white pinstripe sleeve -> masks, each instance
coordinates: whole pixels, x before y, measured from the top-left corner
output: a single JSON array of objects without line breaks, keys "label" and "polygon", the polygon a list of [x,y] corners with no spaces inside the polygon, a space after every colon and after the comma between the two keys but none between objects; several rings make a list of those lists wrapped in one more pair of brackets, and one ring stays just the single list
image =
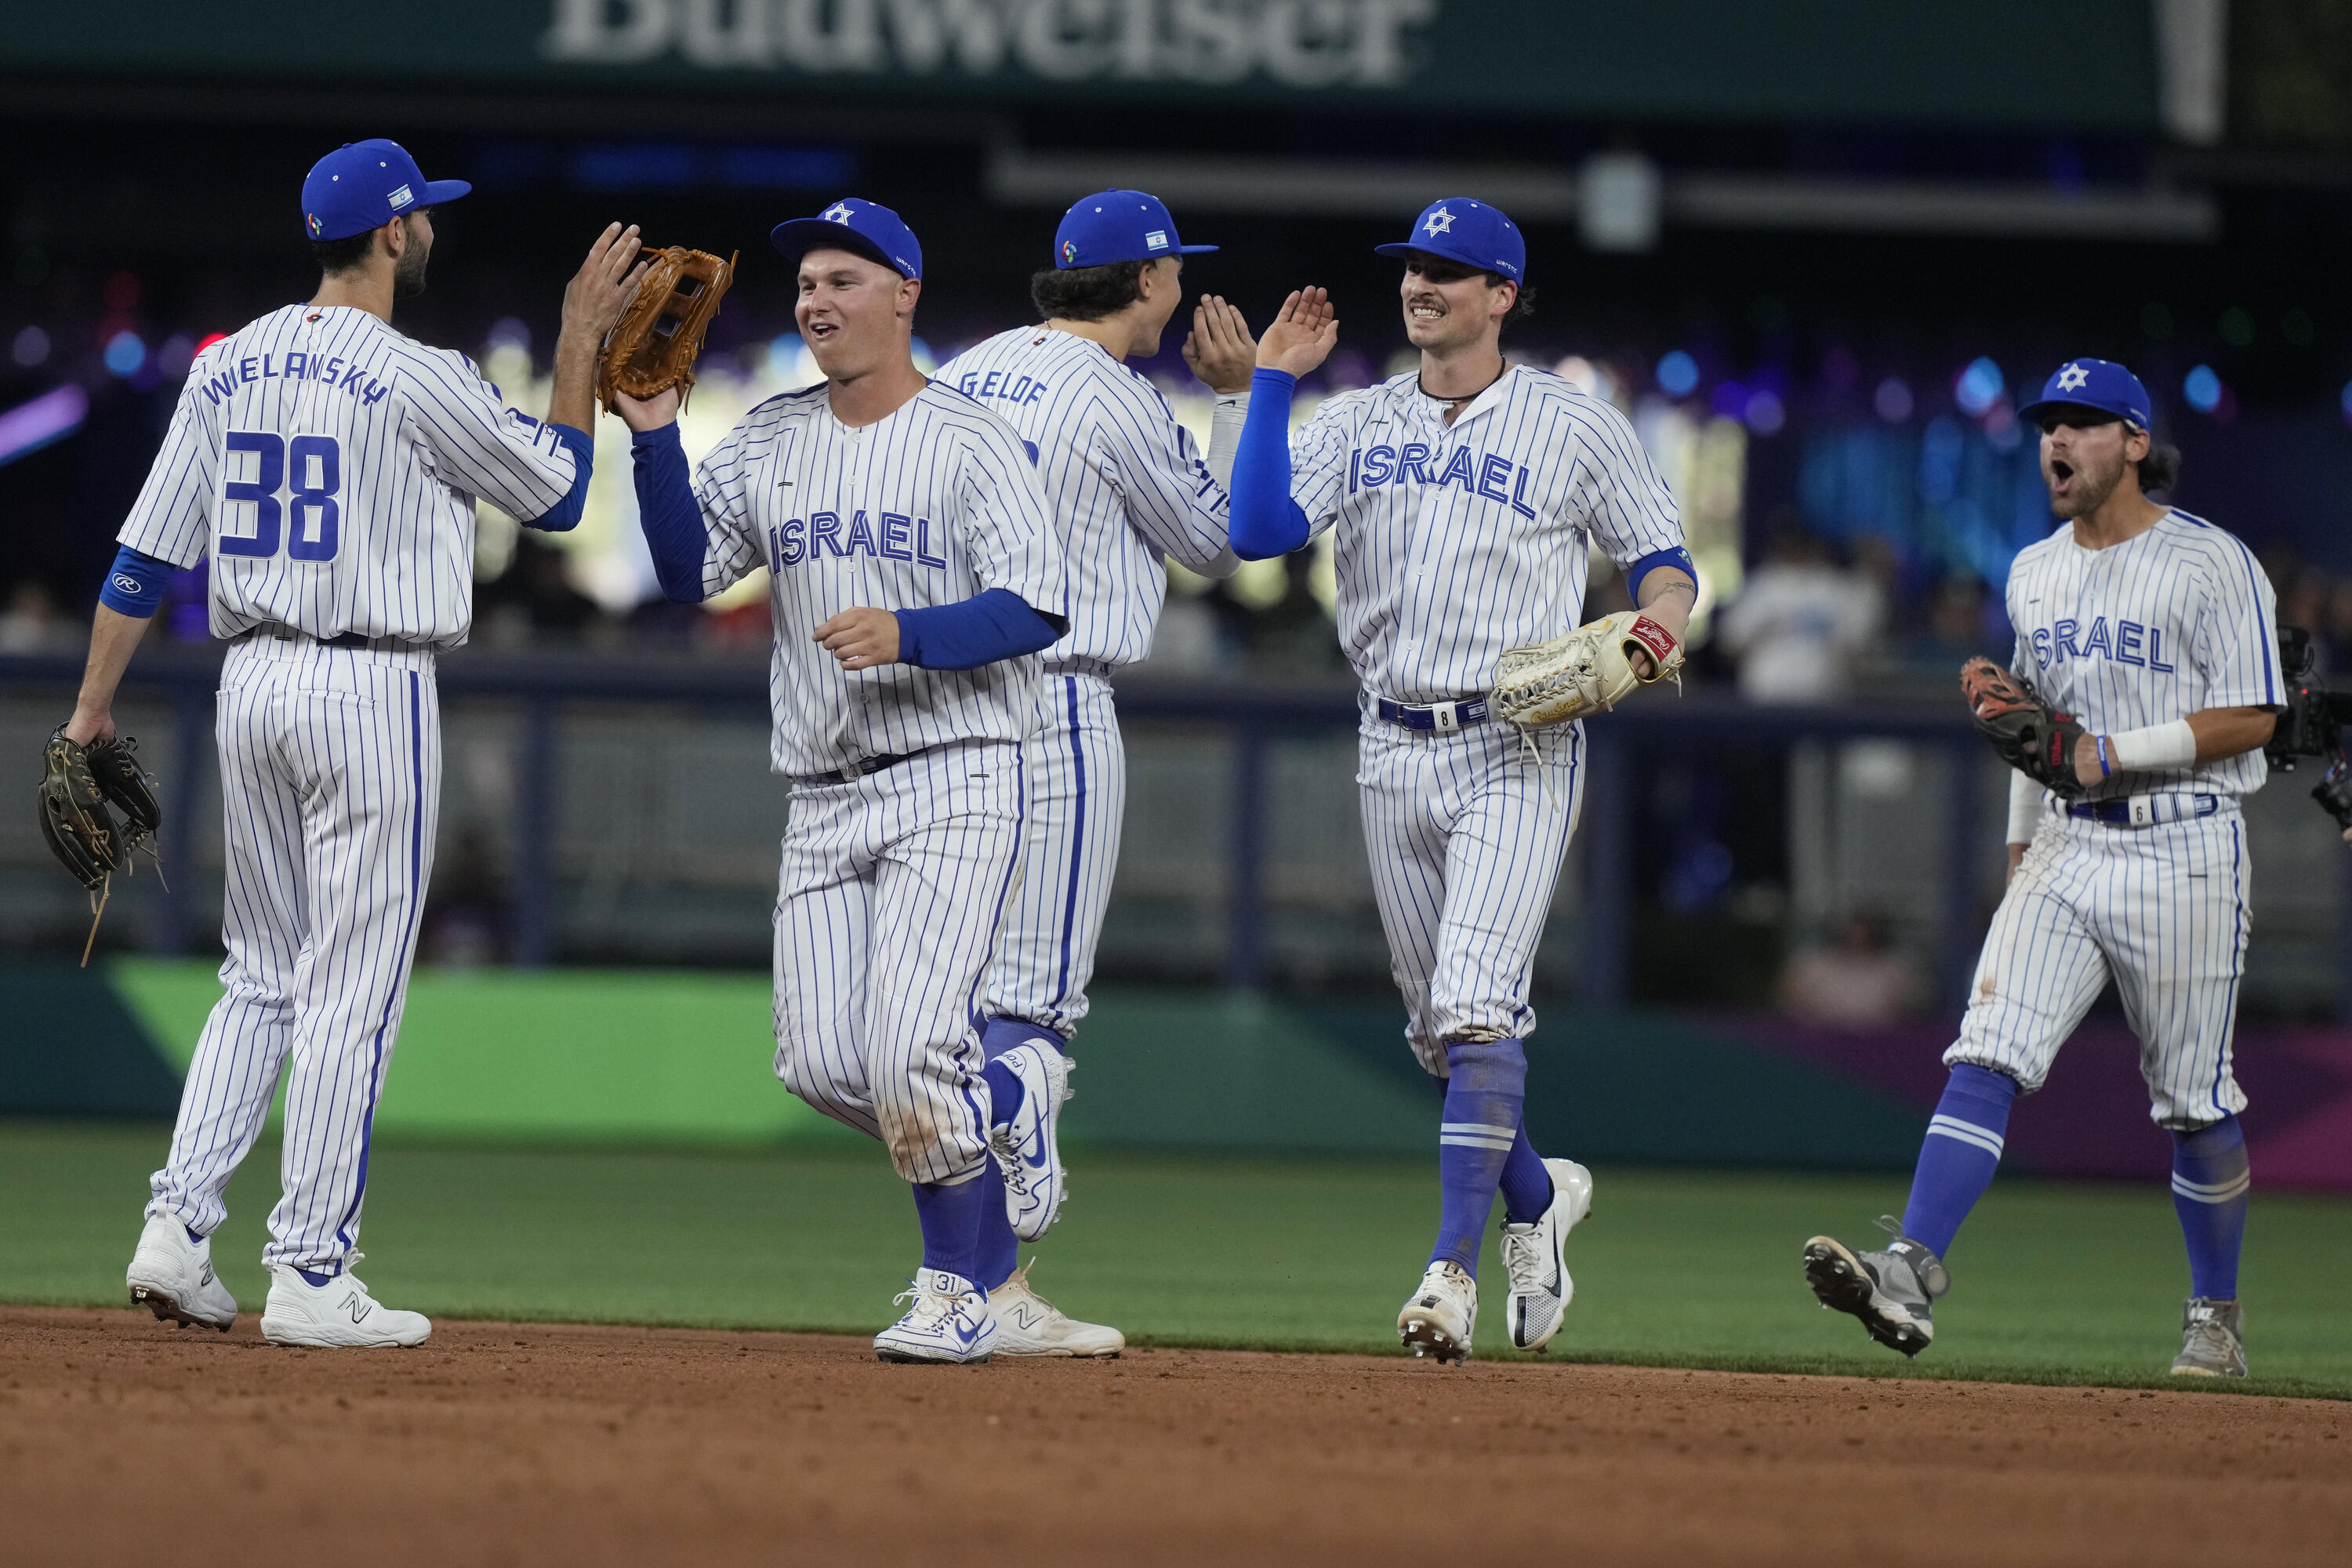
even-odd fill
[{"label": "white pinstripe sleeve", "polygon": [[1216,564],[1226,550],[1230,528],[1228,491],[1211,473],[1188,432],[1177,424],[1160,393],[1139,379],[1133,393],[1134,418],[1105,421],[1100,428],[1116,464],[1129,523],[1165,555],[1198,571]]},{"label": "white pinstripe sleeve", "polygon": [[1593,538],[1622,566],[1654,552],[1681,547],[1685,542],[1676,501],[1640,444],[1628,419],[1612,405],[1595,399],[1580,399],[1574,420],[1587,454],[1572,504]]},{"label": "white pinstripe sleeve", "polygon": [[527,521],[539,519],[562,501],[575,481],[576,459],[544,423],[502,405],[497,392],[462,355],[402,342],[393,351],[402,376],[401,393],[444,480]]},{"label": "white pinstripe sleeve", "polygon": [[119,542],[184,569],[194,567],[208,549],[221,438],[208,402],[196,396],[197,390],[217,367],[214,361],[200,355],[191,370],[161,448],[117,538]]},{"label": "white pinstripe sleeve", "polygon": [[1308,519],[1310,540],[1328,531],[1338,521],[1345,500],[1349,457],[1360,411],[1365,407],[1370,394],[1356,392],[1328,399],[1292,439],[1292,499]]},{"label": "white pinstripe sleeve", "polygon": [[2214,530],[2215,544],[2210,558],[2190,656],[2207,684],[2205,707],[2276,707],[2280,702],[2274,592],[2252,553],[2235,537]]},{"label": "white pinstripe sleeve", "polygon": [[765,563],[765,550],[751,500],[756,468],[773,449],[778,437],[772,420],[761,418],[762,409],[757,409],[706,456],[695,471],[693,489],[709,535],[702,576],[706,599],[726,589]]},{"label": "white pinstripe sleeve", "polygon": [[1041,613],[1067,622],[1070,613],[1065,562],[1059,533],[1050,521],[1036,469],[1013,429],[992,416],[972,427],[963,445],[964,546],[975,578],[983,589],[1004,588]]}]

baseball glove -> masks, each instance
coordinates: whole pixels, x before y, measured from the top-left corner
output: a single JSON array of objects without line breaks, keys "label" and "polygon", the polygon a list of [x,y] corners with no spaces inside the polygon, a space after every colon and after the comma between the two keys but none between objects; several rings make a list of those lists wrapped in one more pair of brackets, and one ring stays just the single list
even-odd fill
[{"label": "baseball glove", "polygon": [[[1684,657],[1680,644],[1661,624],[1639,611],[1621,611],[1539,645],[1506,650],[1499,662],[1490,706],[1497,716],[1524,730],[1553,726],[1612,709],[1638,687],[1673,677],[1678,684]],[[1652,672],[1637,675],[1632,658],[1636,651],[1648,655]]]},{"label": "baseball glove", "polygon": [[695,382],[694,364],[701,350],[707,329],[731,283],[735,257],[724,261],[708,253],[674,247],[649,255],[650,268],[606,338],[599,366],[597,394],[605,411],[613,411],[615,390],[643,400],[674,386],[681,387],[681,409]]},{"label": "baseball glove", "polygon": [[1981,655],[1968,660],[1960,671],[1962,689],[1977,728],[2004,762],[2065,799],[2074,799],[2085,794],[2073,765],[2077,741],[2088,731],[2073,715],[2052,709],[2034,695],[2032,686]]}]

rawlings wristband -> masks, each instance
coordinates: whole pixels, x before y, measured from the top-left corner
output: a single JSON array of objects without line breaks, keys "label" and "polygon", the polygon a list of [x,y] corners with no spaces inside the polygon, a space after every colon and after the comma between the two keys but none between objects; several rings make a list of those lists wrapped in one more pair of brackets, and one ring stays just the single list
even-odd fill
[{"label": "rawlings wristband", "polygon": [[2103,745],[2112,755],[2115,772],[2150,771],[2192,767],[2196,760],[2197,743],[2193,729],[2185,718],[2169,722],[2122,732],[2104,739]]}]

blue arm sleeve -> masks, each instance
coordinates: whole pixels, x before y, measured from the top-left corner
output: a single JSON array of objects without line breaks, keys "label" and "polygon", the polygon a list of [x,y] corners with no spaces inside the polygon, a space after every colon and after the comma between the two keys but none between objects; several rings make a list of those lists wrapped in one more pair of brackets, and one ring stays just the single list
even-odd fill
[{"label": "blue arm sleeve", "polygon": [[128,546],[121,545],[99,595],[100,604],[121,614],[141,619],[152,617],[163,605],[164,596],[176,568],[168,563]]},{"label": "blue arm sleeve", "polygon": [[1230,494],[1230,540],[1234,554],[1244,560],[1261,560],[1284,555],[1307,542],[1310,522],[1289,493],[1292,477],[1288,432],[1289,413],[1296,378],[1283,372],[1260,368],[1254,374],[1249,415],[1238,441]]},{"label": "blue arm sleeve", "polygon": [[563,424],[548,424],[545,428],[575,457],[575,480],[562,500],[553,508],[537,519],[526,521],[523,525],[542,531],[567,531],[575,527],[581,519],[592,479],[593,453],[593,439],[585,432]]},{"label": "blue arm sleeve", "polygon": [[896,611],[899,632],[901,662],[930,669],[961,670],[1044,649],[1068,629],[1064,618],[1036,610],[1008,589],[993,588],[955,604]]},{"label": "blue arm sleeve", "polygon": [[663,592],[671,601],[692,604],[704,600],[704,567],[709,550],[709,532],[691,485],[688,462],[676,423],[635,435],[632,445],[633,474],[641,522]]},{"label": "blue arm sleeve", "polygon": [[1640,593],[1643,583],[1651,571],[1664,566],[1681,571],[1696,584],[1696,564],[1686,549],[1677,547],[1647,554],[1635,562],[1626,570],[1629,598],[1637,608],[1641,605]]}]

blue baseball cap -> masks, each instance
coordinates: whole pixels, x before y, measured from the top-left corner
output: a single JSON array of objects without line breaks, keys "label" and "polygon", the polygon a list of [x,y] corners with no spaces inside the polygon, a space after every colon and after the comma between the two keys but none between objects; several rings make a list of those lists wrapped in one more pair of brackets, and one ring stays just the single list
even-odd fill
[{"label": "blue baseball cap", "polygon": [[1449,259],[1479,270],[1495,272],[1515,283],[1524,282],[1526,251],[1523,236],[1501,210],[1465,197],[1444,198],[1426,207],[1416,222],[1412,237],[1406,241],[1374,247],[1377,255],[1403,255],[1416,250]]},{"label": "blue baseball cap", "polygon": [[787,258],[795,262],[808,251],[826,247],[845,249],[893,268],[910,280],[921,279],[921,251],[917,238],[895,211],[859,198],[843,197],[814,217],[789,220],[773,227],[771,243]]},{"label": "blue baseball cap", "polygon": [[1113,189],[1085,197],[1067,210],[1055,236],[1055,262],[1059,270],[1155,259],[1162,256],[1214,252],[1218,247],[1181,244],[1169,210],[1159,198],[1139,191]]},{"label": "blue baseball cap", "polygon": [[473,187],[466,181],[425,181],[413,157],[397,143],[382,138],[345,144],[317,162],[304,181],[302,201],[306,235],[314,241],[332,241],[368,232],[406,213],[452,201],[468,194]]},{"label": "blue baseball cap", "polygon": [[2121,363],[2094,358],[2070,360],[2046,381],[2040,398],[2017,410],[2017,418],[2030,424],[2038,424],[2044,413],[2065,407],[2087,408],[2107,414],[2144,431],[2151,428],[2150,398],[2140,380]]}]

